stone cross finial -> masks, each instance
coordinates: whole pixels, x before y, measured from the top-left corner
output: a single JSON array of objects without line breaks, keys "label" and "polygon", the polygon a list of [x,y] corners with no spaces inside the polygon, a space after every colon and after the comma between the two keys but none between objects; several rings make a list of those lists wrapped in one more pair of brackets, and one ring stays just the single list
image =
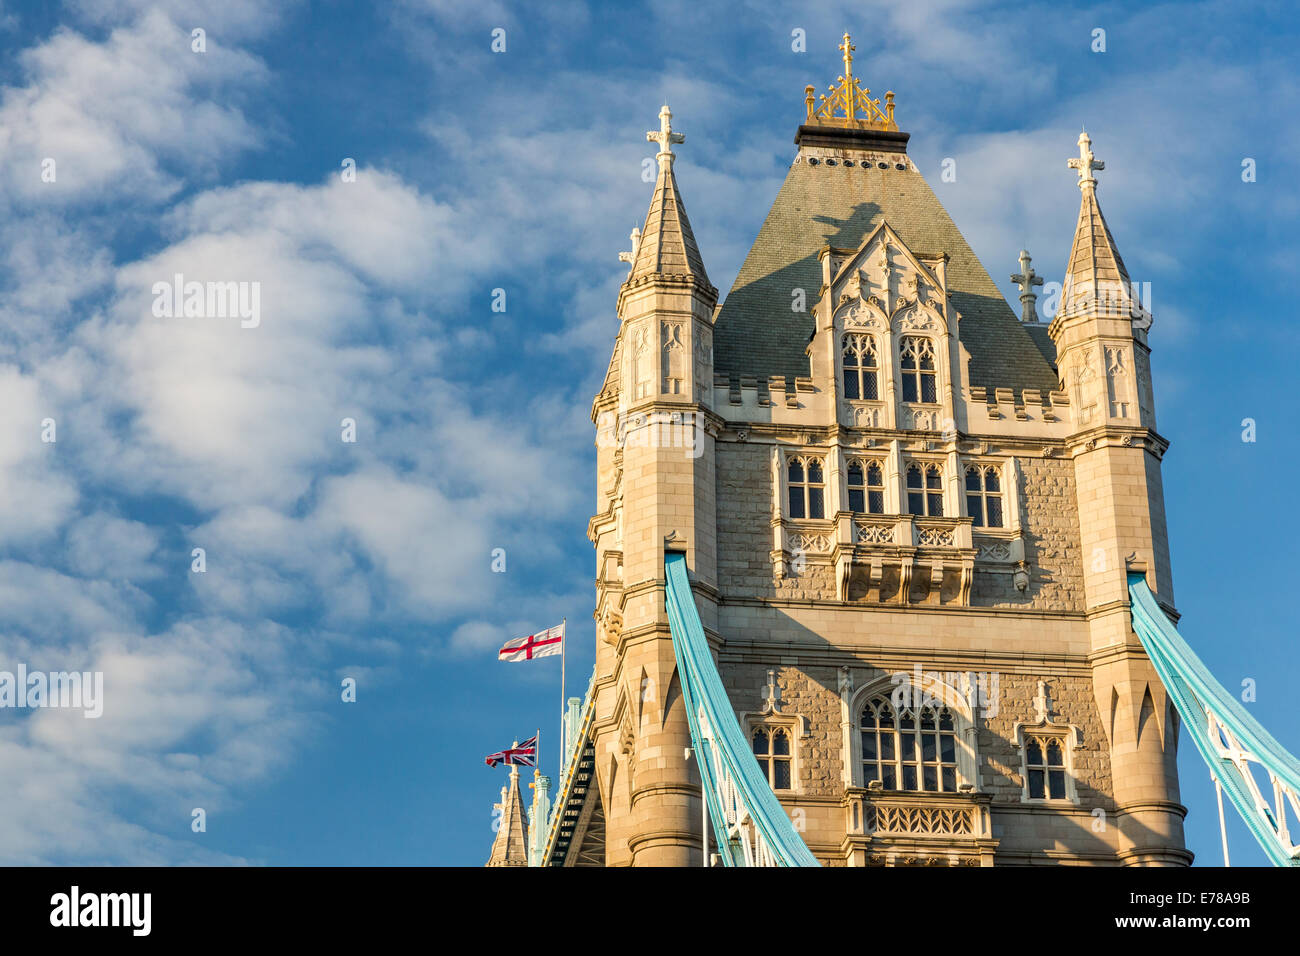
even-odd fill
[{"label": "stone cross finial", "polygon": [[1104,162],[1097,160],[1090,147],[1091,141],[1085,129],[1077,141],[1079,148],[1079,157],[1069,159],[1067,164],[1070,168],[1077,169],[1079,176],[1078,186],[1082,189],[1096,185],[1096,179],[1090,174],[1094,170],[1100,170],[1105,168]]},{"label": "stone cross finial", "polygon": [[1020,288],[1020,299],[1022,306],[1022,321],[1028,323],[1037,323],[1039,319],[1036,310],[1036,301],[1037,295],[1033,291],[1033,286],[1040,286],[1044,285],[1044,279],[1036,274],[1032,268],[1031,258],[1026,250],[1021,250],[1019,258],[1021,272],[1010,276],[1011,281],[1015,282]]},{"label": "stone cross finial", "polygon": [[634,263],[639,247],[641,239],[641,231],[639,227],[634,227],[630,235],[630,239],[632,244],[632,248],[630,252],[619,252],[619,260],[623,262]]},{"label": "stone cross finial", "polygon": [[660,148],[656,157],[662,170],[666,165],[671,165],[674,155],[671,149],[671,144],[680,144],[684,142],[684,134],[672,131],[671,120],[672,114],[669,106],[665,103],[659,112],[660,126],[659,131],[648,131],[646,135],[647,141],[658,143]]}]

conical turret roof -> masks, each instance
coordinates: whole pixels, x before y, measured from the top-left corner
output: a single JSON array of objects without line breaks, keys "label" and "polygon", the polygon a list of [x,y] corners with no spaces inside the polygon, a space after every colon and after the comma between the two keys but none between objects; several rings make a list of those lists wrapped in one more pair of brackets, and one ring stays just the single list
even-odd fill
[{"label": "conical turret roof", "polygon": [[518,767],[512,764],[508,784],[502,788],[501,802],[495,806],[500,810],[499,826],[487,866],[528,866],[527,827],[523,811],[523,804],[519,788]]},{"label": "conical turret roof", "polygon": [[1097,180],[1092,175],[1093,170],[1104,169],[1104,164],[1096,159],[1090,148],[1091,141],[1085,130],[1079,138],[1080,157],[1069,160],[1069,165],[1080,173],[1081,206],[1063,282],[1060,315],[1066,318],[1087,312],[1091,313],[1137,315],[1142,308],[1133,298],[1130,277],[1100,207],[1097,197]]},{"label": "conical turret roof", "polygon": [[660,112],[661,130],[647,133],[647,139],[659,143],[657,180],[638,246],[634,252],[632,268],[627,281],[633,283],[653,275],[692,276],[707,286],[711,286],[680,193],[673,169],[674,154],[670,145],[684,141],[684,136],[671,129],[671,112],[665,104]]}]

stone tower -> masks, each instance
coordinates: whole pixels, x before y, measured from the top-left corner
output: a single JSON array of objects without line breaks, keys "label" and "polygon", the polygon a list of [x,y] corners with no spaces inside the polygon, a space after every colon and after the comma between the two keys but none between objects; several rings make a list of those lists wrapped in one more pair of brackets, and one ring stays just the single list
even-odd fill
[{"label": "stone tower", "polygon": [[665,610],[664,546],[686,551],[704,606],[717,589],[712,435],[703,412],[712,397],[712,318],[718,292],[709,282],[675,178],[673,145],[685,139],[671,128],[671,112],[666,104],[660,112],[660,129],[646,134],[657,146],[658,176],[644,226],[629,257],[632,266],[618,297],[619,332],[606,384],[592,411],[597,425],[602,512],[592,520],[591,533],[600,557],[596,615],[602,624],[597,666],[600,707],[595,730],[598,775],[606,804],[608,864],[685,865],[699,862],[699,785],[684,755],[691,743]]},{"label": "stone tower", "polygon": [[1147,335],[1152,319],[1134,293],[1131,280],[1098,204],[1094,170],[1104,168],[1091,151],[1091,140],[1084,131],[1078,139],[1079,157],[1068,162],[1078,173],[1083,200],[1062,288],[1061,307],[1050,328],[1061,373],[1077,415],[1067,447],[1074,463],[1079,509],[1084,581],[1096,702],[1108,731],[1114,802],[1120,830],[1119,858],[1129,863],[1185,862],[1176,763],[1178,717],[1132,629],[1127,606],[1127,570],[1143,570],[1162,605],[1174,610],[1160,465],[1167,444],[1156,431]]},{"label": "stone tower", "polygon": [[717,307],[673,174],[671,113],[661,111],[657,184],[618,299],[619,327],[607,376],[593,406],[598,464],[596,513],[588,529],[597,553],[598,657],[580,734],[558,791],[545,864],[700,864],[700,795],[664,604],[664,549],[685,551],[696,603],[737,718],[761,769],[811,851],[826,865],[1186,864],[1175,765],[1178,723],[1129,625],[1125,570],[1142,569],[1171,611],[1172,594],[1159,473],[1166,442],[1156,433],[1146,341],[1150,316],[1133,300],[1125,268],[1097,204],[1090,143],[1083,137],[1077,167],[1084,196],[1058,313],[1048,325],[1038,319],[1028,253],[1020,259],[1024,320],[1018,319],[906,152],[909,134],[897,128],[893,92],[875,100],[852,73],[852,42],[843,37],[844,76],[819,101],[809,86],[791,168],[725,302]]}]

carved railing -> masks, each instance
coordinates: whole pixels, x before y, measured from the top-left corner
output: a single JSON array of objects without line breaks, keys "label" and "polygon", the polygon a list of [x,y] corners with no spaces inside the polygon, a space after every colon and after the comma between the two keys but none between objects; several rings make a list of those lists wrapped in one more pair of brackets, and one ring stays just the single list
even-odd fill
[{"label": "carved railing", "polygon": [[897,520],[874,520],[857,518],[854,522],[855,536],[855,543],[859,545],[871,545],[875,544],[894,545],[897,540]]},{"label": "carved railing", "polygon": [[908,546],[922,548],[973,548],[971,522],[969,518],[935,518],[906,515],[863,515],[844,512],[839,517],[843,524],[833,519],[784,519],[775,523],[781,531],[776,542],[778,549],[790,554],[830,555],[837,546]]},{"label": "carved railing", "polygon": [[923,522],[917,521],[915,528],[915,541],[918,546],[927,547],[956,547],[956,535],[954,527],[930,522]]},{"label": "carved railing", "polygon": [[901,793],[855,789],[847,790],[845,800],[847,832],[850,836],[931,838],[981,840],[991,838],[990,796],[973,793]]}]

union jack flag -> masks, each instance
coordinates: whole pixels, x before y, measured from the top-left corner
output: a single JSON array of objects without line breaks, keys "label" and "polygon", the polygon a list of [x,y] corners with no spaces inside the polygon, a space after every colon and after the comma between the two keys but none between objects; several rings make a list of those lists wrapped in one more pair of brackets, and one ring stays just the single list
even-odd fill
[{"label": "union jack flag", "polygon": [[493,768],[500,764],[517,765],[528,767],[536,767],[538,734],[521,743],[517,743],[512,747],[490,755],[485,758],[486,765]]}]

